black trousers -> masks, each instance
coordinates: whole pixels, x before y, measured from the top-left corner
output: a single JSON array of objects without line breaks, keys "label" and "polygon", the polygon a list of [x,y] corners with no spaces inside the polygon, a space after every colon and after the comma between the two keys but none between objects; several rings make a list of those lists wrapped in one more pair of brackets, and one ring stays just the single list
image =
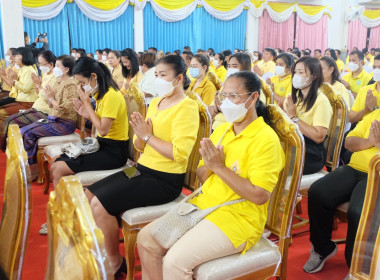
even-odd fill
[{"label": "black trousers", "polygon": [[308,211],[310,222],[310,240],[314,247],[315,252],[323,256],[330,254],[334,248],[335,244],[331,239],[334,213],[337,206],[345,202],[349,201],[348,218],[348,227],[347,231],[345,255],[347,265],[350,266],[356,234],[363,206],[366,189],[368,174],[357,170],[347,165],[338,168],[324,177],[312,184],[308,192]]}]

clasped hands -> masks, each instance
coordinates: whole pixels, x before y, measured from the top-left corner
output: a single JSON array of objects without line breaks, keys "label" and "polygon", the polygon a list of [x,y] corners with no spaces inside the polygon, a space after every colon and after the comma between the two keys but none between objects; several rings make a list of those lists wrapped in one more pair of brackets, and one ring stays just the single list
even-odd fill
[{"label": "clasped hands", "polygon": [[84,91],[80,85],[78,85],[78,90],[79,100],[78,98],[74,98],[73,101],[74,108],[77,113],[83,117],[87,119],[91,118],[90,117],[90,115],[86,107],[86,106],[90,106],[92,109],[91,104],[91,100],[88,93]]},{"label": "clasped hands", "polygon": [[201,147],[199,151],[202,157],[206,168],[214,172],[215,173],[220,169],[225,167],[225,157],[223,149],[223,146],[219,145],[215,146],[209,138],[203,138],[200,143]]},{"label": "clasped hands", "polygon": [[131,121],[129,121],[130,124],[134,130],[134,132],[139,139],[144,140],[145,136],[153,135],[153,125],[151,119],[149,118],[145,121],[141,114],[138,112],[133,112],[131,116]]},{"label": "clasped hands", "polygon": [[292,95],[288,95],[285,100],[284,105],[284,109],[287,115],[291,118],[295,117],[297,114],[297,107],[295,103],[293,102]]},{"label": "clasped hands", "polygon": [[368,139],[369,142],[372,146],[377,148],[380,149],[380,121],[376,120],[374,120],[371,124],[370,131]]}]

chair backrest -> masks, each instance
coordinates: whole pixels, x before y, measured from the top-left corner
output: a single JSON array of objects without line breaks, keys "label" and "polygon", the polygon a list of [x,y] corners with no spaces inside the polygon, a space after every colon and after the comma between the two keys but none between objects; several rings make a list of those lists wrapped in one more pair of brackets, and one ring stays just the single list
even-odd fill
[{"label": "chair backrest", "polygon": [[348,120],[347,106],[342,96],[334,91],[330,84],[324,83],[321,88],[322,91],[329,100],[332,107],[333,114],[332,115],[328,132],[327,137],[324,142],[325,147],[327,152],[326,157],[325,165],[330,166],[332,171],[338,167],[339,163],[340,153],[343,142],[345,127],[346,123]]},{"label": "chair backrest", "polygon": [[209,79],[214,85],[218,91],[222,88],[222,82],[219,78],[215,73],[216,72],[210,71],[208,73],[208,77]]},{"label": "chair backrest", "polygon": [[194,190],[199,187],[199,183],[196,176],[196,170],[199,163],[201,157],[199,152],[200,146],[200,141],[204,138],[210,137],[211,133],[211,126],[212,124],[210,115],[207,107],[202,101],[198,94],[194,92],[190,92],[186,95],[197,102],[199,109],[199,128],[196,141],[193,148],[188,161],[187,171],[186,173],[184,185],[189,189]]},{"label": "chair backrest", "polygon": [[2,213],[2,217],[0,227],[0,264],[9,279],[21,279],[22,269],[31,222],[32,198],[31,192],[30,173],[27,158],[19,128],[16,124],[10,124],[8,130],[8,142],[6,152],[7,157],[5,181],[4,186],[4,201]]},{"label": "chair backrest", "polygon": [[350,270],[350,274],[356,279],[366,280],[375,279],[380,279],[380,214],[380,195],[379,186],[380,158],[380,154],[376,154],[371,160],[369,166],[368,178],[365,198],[355,241]]},{"label": "chair backrest", "polygon": [[272,90],[270,88],[267,83],[266,83],[264,79],[263,79],[259,76],[258,76],[261,82],[261,91],[264,95],[265,96],[266,104],[265,102],[266,105],[273,104],[274,99]]},{"label": "chair backrest", "polygon": [[286,272],[287,252],[291,235],[291,225],[298,191],[303,171],[304,161],[305,146],[303,137],[298,128],[281,109],[278,105],[272,104],[268,106],[271,121],[271,125],[277,134],[281,142],[285,155],[285,164],[284,168],[281,172],[276,186],[272,192],[268,207],[268,215],[266,224],[266,228],[279,237],[279,248],[282,255],[282,261],[281,270]]},{"label": "chair backrest", "polygon": [[[138,84],[133,82],[134,83],[130,83],[129,87],[124,96],[126,101],[127,106],[128,120],[131,121],[131,116],[133,112],[139,112],[145,120],[147,109],[146,103],[145,96],[138,86]],[[141,154],[134,148],[133,142],[134,132],[133,128],[129,124],[129,129],[128,133],[129,137],[129,155],[132,160],[136,162]]]},{"label": "chair backrest", "polygon": [[111,265],[106,253],[104,245],[104,237],[102,232],[96,225],[90,207],[89,203],[83,191],[83,187],[75,176],[68,176],[62,178],[54,191],[50,193],[47,209],[48,237],[48,264],[45,279],[52,279],[56,280],[61,279],[113,279]]}]

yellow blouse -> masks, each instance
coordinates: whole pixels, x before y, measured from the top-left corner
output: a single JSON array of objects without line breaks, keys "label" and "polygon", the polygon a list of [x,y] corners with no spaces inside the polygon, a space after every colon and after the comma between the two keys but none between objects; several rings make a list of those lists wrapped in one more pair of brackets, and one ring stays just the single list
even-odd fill
[{"label": "yellow blouse", "polygon": [[193,89],[195,84],[197,80],[193,80],[190,85],[187,91],[188,92],[194,91],[195,92],[200,96],[202,100],[207,106],[211,104],[214,99],[216,91],[215,85],[209,80],[207,75],[206,75],[200,84],[196,89]]},{"label": "yellow blouse", "polygon": [[[102,118],[104,117],[113,119],[112,125],[107,135],[102,138],[104,138],[115,140],[121,140],[125,141],[128,140],[128,128],[129,130],[127,111],[126,103],[124,97],[121,92],[114,89],[111,86],[101,100],[97,100],[98,93],[96,93],[94,97],[96,101],[96,109],[95,111],[98,117]],[[100,134],[97,135],[100,137],[102,137]]]},{"label": "yellow blouse", "polygon": [[118,64],[118,66],[112,70],[112,77],[113,79],[117,84],[122,83],[123,83],[124,79],[123,75],[122,74],[122,68],[121,64]]},{"label": "yellow blouse", "polygon": [[226,78],[227,69],[226,71],[226,69],[223,65],[218,68],[215,68],[214,71],[215,73],[219,78],[222,82],[224,82]]},{"label": "yellow blouse", "polygon": [[280,96],[285,97],[290,94],[291,94],[292,90],[292,75],[288,75],[285,77],[281,79],[277,75],[270,78],[272,83],[274,84],[274,93]]},{"label": "yellow blouse", "polygon": [[44,74],[42,77],[42,83],[39,89],[38,98],[34,103],[32,107],[33,108],[38,111],[40,111],[46,114],[48,114],[50,110],[50,106],[46,100],[46,94],[44,89],[48,84],[52,89],[56,89],[58,86],[58,80],[53,73],[49,73],[51,74]]},{"label": "yellow blouse", "polygon": [[275,62],[273,61],[268,61],[264,62],[264,60],[262,63],[258,63],[257,65],[260,69],[262,71],[262,75],[268,72],[275,73]]},{"label": "yellow blouse", "polygon": [[21,102],[34,102],[38,97],[31,75],[33,73],[37,74],[36,70],[31,66],[24,66],[19,69],[18,76],[18,78],[13,87],[11,92],[9,96],[17,99],[16,100],[16,101]]},{"label": "yellow blouse", "polygon": [[[138,71],[136,75],[131,79],[129,80],[129,84],[130,84],[134,82],[138,84],[140,83],[143,77],[143,73],[142,75],[141,71]],[[126,94],[127,90],[125,87],[125,83],[128,82],[128,79],[124,78],[123,81],[123,86],[120,90],[124,96]]]},{"label": "yellow blouse", "polygon": [[57,90],[54,98],[59,105],[59,109],[51,108],[49,115],[75,121],[77,120],[77,114],[73,106],[73,99],[78,97],[77,88],[77,81],[72,77],[71,77],[64,81],[59,81]]},{"label": "yellow blouse", "polygon": [[[199,109],[197,103],[188,97],[186,97],[176,105],[164,110],[158,110],[158,105],[163,98],[156,98],[151,101],[147,114],[147,119],[150,118],[153,124],[153,135],[165,141],[173,143],[173,153],[174,161],[163,156],[149,145],[148,141],[141,156],[138,161],[139,164],[158,171],[169,173],[182,174],[186,172],[188,160],[196,140],[199,127]],[[134,140],[137,138],[134,135]]]},{"label": "yellow blouse", "polygon": [[[218,127],[213,133],[210,138],[215,145],[218,143],[225,131],[227,131],[221,142],[225,156],[225,166],[244,179],[249,179],[252,184],[270,192],[272,192],[278,180],[279,174],[284,166],[284,161],[285,157],[278,136],[272,128],[265,123],[262,117],[259,117],[246,127],[246,128],[236,136],[230,123],[226,123]],[[247,243],[243,253],[250,248],[260,239],[263,232],[267,217],[268,201],[260,206],[247,200],[229,206],[221,207],[206,217],[206,219],[212,222],[225,233],[236,248],[245,242]],[[190,202],[202,209],[208,208],[229,201],[242,198],[214,173],[204,182],[202,189],[202,193]],[[203,159],[198,166],[204,166]]]}]

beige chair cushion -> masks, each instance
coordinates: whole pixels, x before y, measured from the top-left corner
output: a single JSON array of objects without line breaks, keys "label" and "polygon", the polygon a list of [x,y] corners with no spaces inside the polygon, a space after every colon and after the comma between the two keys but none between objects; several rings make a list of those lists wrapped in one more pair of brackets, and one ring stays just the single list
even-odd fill
[{"label": "beige chair cushion", "polygon": [[123,170],[125,168],[129,166],[127,165],[124,166],[120,168],[109,170],[87,171],[86,171],[75,174],[79,181],[83,186],[88,186],[93,184],[100,180],[113,174]]},{"label": "beige chair cushion", "polygon": [[122,220],[126,222],[130,225],[134,225],[143,223],[147,223],[152,221],[162,216],[167,212],[175,205],[187,196],[181,193],[179,197],[173,201],[162,205],[142,207],[132,209],[124,212],[121,216]]},{"label": "beige chair cushion", "polygon": [[194,273],[194,278],[200,280],[223,280],[232,279],[252,273],[270,266],[277,265],[281,260],[281,255],[277,245],[267,239],[262,237],[257,244],[247,251],[244,255],[240,254],[236,254],[212,260],[202,264],[195,268]]},{"label": "beige chair cushion", "polygon": [[347,213],[348,211],[349,206],[349,202],[345,202],[345,203],[339,205],[336,209],[342,212],[343,212]]},{"label": "beige chair cushion", "polygon": [[304,189],[309,188],[314,182],[323,177],[327,174],[328,174],[328,172],[324,170],[322,170],[316,173],[307,175],[303,175],[301,181],[299,189],[301,190]]},{"label": "beige chair cushion", "polygon": [[62,154],[62,147],[64,144],[63,142],[62,144],[50,145],[46,146],[44,149],[44,154],[50,157],[51,158],[53,158]]},{"label": "beige chair cushion", "polygon": [[80,137],[78,134],[74,133],[69,135],[57,136],[43,137],[39,139],[38,140],[38,146],[41,147],[49,145],[61,144],[73,142],[80,141]]}]

